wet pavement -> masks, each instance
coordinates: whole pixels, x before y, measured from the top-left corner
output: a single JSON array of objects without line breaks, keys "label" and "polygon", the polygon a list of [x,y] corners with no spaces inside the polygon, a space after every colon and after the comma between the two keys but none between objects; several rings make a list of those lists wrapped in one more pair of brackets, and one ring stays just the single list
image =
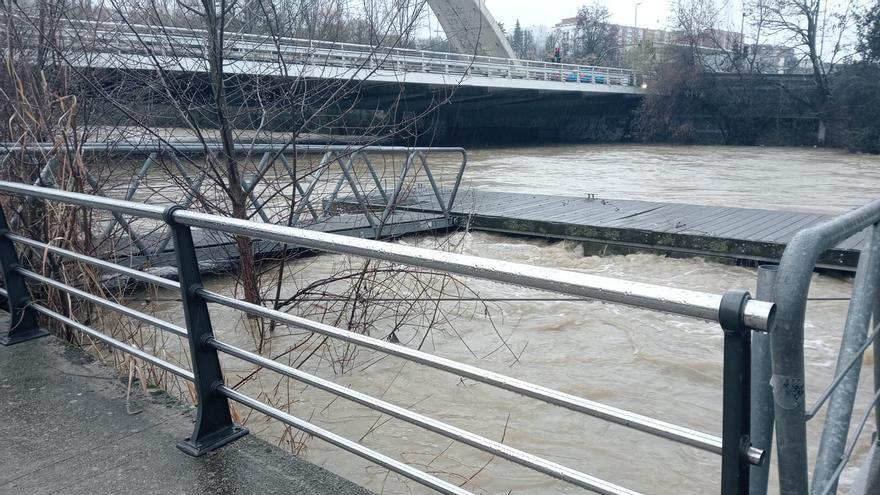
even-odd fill
[{"label": "wet pavement", "polygon": [[0,349],[0,494],[209,494],[365,494],[369,492],[319,467],[299,459],[251,435],[200,458],[188,457],[174,446],[192,431],[191,409],[162,396],[151,398],[139,397],[134,404],[126,405],[126,388],[112,369],[94,362],[91,357],[52,336]]}]

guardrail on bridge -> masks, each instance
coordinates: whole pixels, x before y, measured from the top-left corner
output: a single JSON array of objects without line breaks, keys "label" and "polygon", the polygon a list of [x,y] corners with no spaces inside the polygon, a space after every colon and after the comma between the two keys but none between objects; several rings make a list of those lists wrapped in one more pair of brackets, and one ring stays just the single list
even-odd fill
[{"label": "guardrail on bridge", "polygon": [[[401,48],[251,34],[227,31],[224,35],[224,58],[230,66],[226,70],[258,73],[277,72],[280,65],[344,69],[341,73],[317,72],[318,77],[365,79],[378,70],[403,75],[410,73],[449,76],[451,85],[457,79],[485,79],[534,81],[559,83],[553,89],[599,88],[610,86],[639,88],[643,83],[643,78],[630,69],[494,57]],[[193,70],[201,66],[181,62],[185,59],[200,60],[202,65],[200,70],[206,70],[206,32],[201,29],[94,21],[70,20],[61,29],[60,35],[65,42],[70,61],[79,66],[111,67],[115,63],[121,68],[147,68],[155,64],[168,68]],[[232,63],[253,64],[236,68]],[[302,75],[294,71],[293,76]]]}]

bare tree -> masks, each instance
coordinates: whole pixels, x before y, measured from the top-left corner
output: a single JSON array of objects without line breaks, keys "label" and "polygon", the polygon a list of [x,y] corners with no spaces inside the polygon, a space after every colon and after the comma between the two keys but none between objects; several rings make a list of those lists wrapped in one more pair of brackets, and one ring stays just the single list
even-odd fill
[{"label": "bare tree", "polygon": [[847,0],[829,12],[827,3],[820,0],[759,0],[753,4],[753,8],[760,16],[770,36],[779,39],[783,45],[791,47],[800,53],[800,59],[807,60],[811,70],[818,98],[813,101],[803,100],[811,105],[819,117],[819,143],[825,143],[826,124],[824,114],[824,108],[831,94],[828,78],[835,66],[846,53],[846,41],[852,27],[853,1]]},{"label": "bare tree", "polygon": [[[662,62],[657,65],[657,77],[649,86],[649,94],[641,108],[638,125],[643,136],[652,139],[689,142],[695,140],[700,129],[716,131],[725,144],[754,145],[774,127],[778,113],[792,109],[792,102],[787,98],[781,100],[774,84],[766,80],[762,49],[766,51],[764,20],[759,11],[745,13],[739,28],[744,35],[737,36],[726,15],[726,3],[713,0],[681,0],[674,5],[671,18],[674,30],[673,43],[665,47],[660,54]],[[743,33],[747,20],[750,28],[748,37]]]},{"label": "bare tree", "polygon": [[[310,181],[331,192],[334,184],[328,179],[316,180],[323,170],[349,162],[355,176],[364,174],[355,158],[365,146],[394,140],[411,144],[424,133],[424,122],[450,95],[441,91],[429,96],[423,106],[405,110],[403,88],[386,85],[381,103],[364,104],[365,80],[384,63],[390,48],[409,45],[425,12],[423,0],[351,3],[338,0],[108,0],[73,6],[65,0],[40,0],[32,6],[5,0],[3,13],[6,66],[12,69],[0,74],[5,140],[26,144],[49,143],[58,146],[42,157],[29,152],[6,162],[2,177],[22,182],[39,181],[40,166],[58,157],[62,162],[47,176],[62,190],[116,194],[124,182],[106,162],[109,156],[89,157],[81,148],[86,142],[151,141],[173,149],[184,139],[201,147],[201,153],[156,157],[155,176],[144,178],[138,201],[191,203],[191,208],[247,220],[259,215],[255,204],[262,204],[270,222],[309,228],[311,223],[295,219],[310,208],[298,186]],[[415,347],[422,347],[438,329],[454,331],[455,306],[447,300],[478,298],[461,279],[426,270],[411,270],[395,264],[342,258],[329,273],[305,282],[299,278],[309,261],[301,261],[302,251],[280,250],[259,259],[251,239],[238,235],[234,240],[237,265],[228,290],[250,301]],[[109,220],[83,208],[45,208],[22,208],[29,236],[89,255],[110,257],[131,251],[135,235],[132,226],[116,222],[109,240],[99,235]],[[295,367],[329,358],[337,372],[348,370],[358,357],[355,348],[262,320],[246,319],[256,350]],[[112,331],[116,338],[154,349],[185,366],[186,354],[174,352],[186,346],[52,290],[37,294],[39,302],[81,321]],[[46,253],[29,252],[26,262],[40,272],[128,304],[145,303],[144,311],[161,312],[161,296],[124,285],[116,291],[101,274]],[[266,388],[258,392],[283,409],[295,402],[279,396],[292,388],[286,378],[253,380],[257,369],[229,377],[231,385]],[[360,137],[331,164],[301,151],[303,138],[338,138],[354,134]],[[358,32],[371,46],[362,49],[359,65],[341,72],[326,62],[337,48],[324,40],[353,39]],[[250,151],[254,143],[270,141],[278,148],[264,163]],[[168,377],[138,363],[144,380],[170,388]],[[400,170],[399,157],[388,156],[386,174]],[[441,249],[456,249],[457,245],[441,236],[437,242]],[[160,233],[162,226],[149,227],[142,237]],[[119,360],[120,368],[132,369],[135,361]],[[490,309],[476,302],[476,312],[487,315]],[[4,198],[7,213],[20,207]],[[112,164],[123,169],[122,158],[115,155]],[[402,195],[415,187],[411,177]]]},{"label": "bare tree", "polygon": [[875,2],[874,5],[867,8],[858,17],[859,44],[858,49],[864,60],[870,63],[876,63],[880,62],[880,2]]},{"label": "bare tree", "polygon": [[597,2],[590,5],[584,5],[578,10],[577,23],[574,36],[574,55],[579,61],[593,65],[600,65],[613,63],[618,59],[620,49],[617,37],[617,28],[609,22],[611,14],[607,7]]}]

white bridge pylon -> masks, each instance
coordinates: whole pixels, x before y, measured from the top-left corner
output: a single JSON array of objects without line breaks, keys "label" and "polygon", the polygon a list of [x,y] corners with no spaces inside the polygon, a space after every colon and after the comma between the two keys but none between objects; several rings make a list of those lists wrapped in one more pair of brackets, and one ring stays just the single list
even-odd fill
[{"label": "white bridge pylon", "polygon": [[483,0],[427,0],[428,4],[440,23],[451,45],[457,53],[505,58],[516,58],[512,48],[506,38],[500,27],[486,7]]}]

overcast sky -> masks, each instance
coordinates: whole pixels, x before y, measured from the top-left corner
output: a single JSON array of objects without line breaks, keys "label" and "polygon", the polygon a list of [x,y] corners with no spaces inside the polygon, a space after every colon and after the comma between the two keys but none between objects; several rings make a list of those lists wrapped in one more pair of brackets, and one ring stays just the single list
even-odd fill
[{"label": "overcast sky", "polygon": [[[551,27],[564,18],[575,16],[579,7],[585,4],[592,3],[592,0],[484,0],[495,19],[507,26],[513,26],[518,18],[523,26],[542,25]],[[640,0],[638,10],[638,23],[640,27],[655,28],[665,26],[668,17],[670,0]],[[612,14],[612,22],[618,24],[633,25],[635,18],[635,10],[636,0],[599,0],[608,7]]]}]

